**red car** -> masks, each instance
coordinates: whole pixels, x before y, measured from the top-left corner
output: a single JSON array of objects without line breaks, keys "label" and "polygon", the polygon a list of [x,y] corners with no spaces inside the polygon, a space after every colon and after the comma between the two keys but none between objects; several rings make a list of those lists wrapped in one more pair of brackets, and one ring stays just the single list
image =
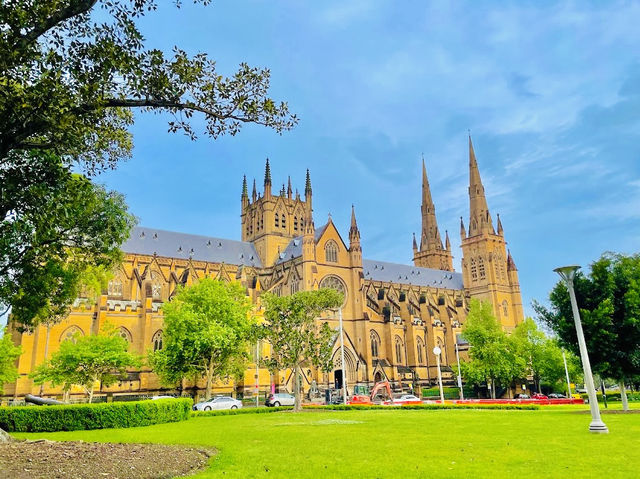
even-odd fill
[{"label": "red car", "polygon": [[540,393],[537,393],[532,395],[532,399],[537,399],[544,400],[548,399],[548,396]]}]

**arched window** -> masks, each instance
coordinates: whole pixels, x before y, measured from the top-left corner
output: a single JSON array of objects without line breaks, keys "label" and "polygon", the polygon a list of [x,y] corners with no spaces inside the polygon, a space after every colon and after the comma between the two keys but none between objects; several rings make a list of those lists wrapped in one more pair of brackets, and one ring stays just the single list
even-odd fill
[{"label": "arched window", "polygon": [[297,216],[294,216],[294,231],[298,231],[298,221]]},{"label": "arched window", "polygon": [[333,241],[328,241],[325,246],[325,258],[327,262],[332,262],[336,263],[338,260],[338,248],[337,244]]},{"label": "arched window", "polygon": [[478,269],[479,277],[480,279],[484,279],[486,276],[484,261],[485,260],[481,257],[479,257],[478,260]]},{"label": "arched window", "polygon": [[417,343],[417,359],[418,365],[422,365],[424,356],[423,350],[424,352],[424,346],[423,342],[421,338],[418,338]]},{"label": "arched window", "polygon": [[129,343],[133,342],[132,341],[132,336],[129,330],[124,327],[120,327],[117,333]]},{"label": "arched window", "polygon": [[77,326],[73,325],[68,328],[61,334],[59,343],[66,341],[71,341],[75,343],[78,337],[84,336],[83,331]]},{"label": "arched window", "polygon": [[157,300],[161,300],[162,296],[162,278],[160,274],[155,271],[151,273],[151,283],[152,281],[151,287],[152,299]]},{"label": "arched window", "polygon": [[470,272],[472,281],[476,281],[478,278],[477,271],[477,267],[476,262],[474,258],[473,257],[470,261]]},{"label": "arched window", "polygon": [[371,331],[370,335],[371,343],[371,354],[373,359],[378,358],[379,354],[380,338],[376,331],[372,330]]},{"label": "arched window", "polygon": [[294,294],[298,292],[300,283],[299,279],[293,279],[291,283],[290,290],[291,288],[291,294]]},{"label": "arched window", "polygon": [[285,228],[286,226],[286,216],[283,214],[281,214],[281,224],[282,228]]},{"label": "arched window", "polygon": [[277,228],[279,228],[280,224],[279,223],[279,215],[280,214],[276,213],[274,219],[274,226]]},{"label": "arched window", "polygon": [[508,302],[505,300],[503,300],[502,305],[503,313],[503,315],[506,319],[508,316]]},{"label": "arched window", "polygon": [[158,351],[162,349],[163,347],[163,334],[162,330],[158,330],[153,336],[152,339],[153,349],[154,351]]},{"label": "arched window", "polygon": [[396,360],[397,364],[402,364],[403,362],[403,345],[402,340],[398,337],[396,337],[395,342],[395,350]]},{"label": "arched window", "polygon": [[123,285],[122,281],[120,277],[115,277],[108,282],[107,294],[110,296],[122,296],[123,286]]}]

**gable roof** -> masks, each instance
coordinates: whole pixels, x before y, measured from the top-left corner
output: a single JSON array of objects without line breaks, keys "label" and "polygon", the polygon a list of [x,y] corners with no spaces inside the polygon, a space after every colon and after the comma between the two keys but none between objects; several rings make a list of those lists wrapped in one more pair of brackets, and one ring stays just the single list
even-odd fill
[{"label": "gable roof", "polygon": [[121,246],[121,250],[126,253],[153,255],[171,258],[190,259],[207,262],[262,267],[261,259],[252,243],[204,236],[180,233],[144,227],[134,227],[128,240]]},{"label": "gable roof", "polygon": [[363,269],[364,279],[377,281],[420,286],[456,290],[463,290],[462,274],[460,273],[393,263],[363,259]]}]

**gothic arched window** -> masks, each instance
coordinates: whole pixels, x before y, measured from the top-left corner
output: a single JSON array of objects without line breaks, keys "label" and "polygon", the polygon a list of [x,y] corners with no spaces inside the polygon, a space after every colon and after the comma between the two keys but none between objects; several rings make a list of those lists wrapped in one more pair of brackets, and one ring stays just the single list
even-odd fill
[{"label": "gothic arched window", "polygon": [[484,279],[486,277],[486,273],[485,269],[484,260],[482,257],[479,257],[478,260],[478,269],[479,277],[480,279]]},{"label": "gothic arched window", "polygon": [[298,231],[298,221],[297,216],[294,216],[294,231]]},{"label": "gothic arched window", "polygon": [[66,329],[61,335],[60,339],[60,343],[65,341],[69,341],[76,342],[77,338],[84,335],[83,331],[77,326],[73,325]]},{"label": "gothic arched window", "polygon": [[332,262],[336,263],[338,260],[338,248],[337,244],[333,241],[328,241],[325,246],[325,260],[328,262]]},{"label": "gothic arched window", "polygon": [[162,296],[162,278],[159,273],[155,271],[151,273],[151,287],[152,299],[157,300],[161,300]]},{"label": "gothic arched window", "polygon": [[156,351],[162,350],[163,346],[163,334],[162,330],[158,330],[153,336],[152,338],[153,350]]},{"label": "gothic arched window", "polygon": [[403,360],[403,345],[402,340],[398,337],[396,337],[395,342],[395,350],[396,360],[397,364],[402,364]]},{"label": "gothic arched window", "polygon": [[421,338],[418,338],[417,343],[417,361],[420,366],[423,362],[423,358],[424,354],[423,353],[424,347],[423,342]]},{"label": "gothic arched window", "polygon": [[282,228],[285,228],[286,226],[286,216],[283,214],[281,214],[281,224]]},{"label": "gothic arched window", "polygon": [[478,277],[477,272],[477,268],[476,261],[473,257],[470,261],[470,272],[472,281],[476,281]]},{"label": "gothic arched window", "polygon": [[120,327],[118,331],[119,336],[126,340],[129,343],[133,342],[132,341],[132,336],[129,330],[124,327]]},{"label": "gothic arched window", "polygon": [[110,296],[122,296],[123,292],[123,285],[122,281],[120,277],[116,277],[108,282],[107,294]]},{"label": "gothic arched window", "polygon": [[503,316],[506,318],[508,317],[508,304],[506,300],[505,299],[502,303],[503,312]]},{"label": "gothic arched window", "polygon": [[378,358],[379,354],[380,338],[376,331],[372,330],[370,334],[371,342],[371,353],[373,359]]},{"label": "gothic arched window", "polygon": [[279,215],[277,212],[274,217],[274,226],[277,228],[279,228],[280,224],[279,223]]}]

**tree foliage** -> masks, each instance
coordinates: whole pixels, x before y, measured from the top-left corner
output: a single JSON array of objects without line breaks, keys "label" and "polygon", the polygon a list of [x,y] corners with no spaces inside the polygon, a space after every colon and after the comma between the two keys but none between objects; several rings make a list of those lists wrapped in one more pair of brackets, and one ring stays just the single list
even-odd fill
[{"label": "tree foliage", "polygon": [[342,295],[333,289],[322,289],[314,291],[303,291],[287,296],[278,296],[268,293],[262,296],[265,309],[264,315],[265,321],[262,326],[263,336],[270,342],[273,356],[263,361],[269,369],[291,369],[294,373],[295,410],[299,411],[301,407],[300,374],[303,365],[309,365],[328,372],[331,368],[331,353],[336,332],[331,329],[327,322],[318,322],[321,313],[340,307],[343,301]]},{"label": "tree foliage", "polygon": [[[126,240],[134,222],[121,195],[94,184],[82,175],[72,173],[57,156],[49,152],[31,152],[22,156],[14,155],[0,169],[0,260],[0,304],[11,305],[13,320],[27,328],[44,321],[51,322],[62,317],[67,313],[69,306],[78,295],[83,282],[95,285],[95,274],[99,271],[107,272],[121,261],[120,244]],[[88,281],[92,274],[94,281]]]},{"label": "tree foliage", "polygon": [[0,339],[0,393],[3,393],[3,385],[14,381],[19,377],[15,363],[22,352],[21,347],[14,345],[11,337],[8,332],[8,328],[5,327],[4,334]]},{"label": "tree foliage", "polygon": [[526,360],[516,353],[516,349],[513,339],[506,334],[493,314],[491,304],[472,299],[470,305],[470,309],[462,333],[464,338],[470,343],[469,360],[461,362],[461,372],[466,381],[478,384],[486,382],[491,385],[491,394],[494,399],[496,383],[508,388],[514,380],[526,377]]},{"label": "tree foliage", "polygon": [[206,382],[206,398],[210,398],[213,381],[230,376],[236,377],[244,372],[250,346],[256,336],[255,319],[251,313],[253,307],[242,286],[236,282],[229,283],[208,278],[204,278],[193,285],[179,290],[172,300],[163,306],[164,323],[163,338],[163,349],[150,355],[150,365],[165,383],[172,384],[189,377],[204,377]]},{"label": "tree foliage", "polygon": [[[640,284],[640,255],[627,256],[613,253],[606,253],[591,265],[589,275],[578,273],[574,280],[574,287],[591,364],[594,372],[604,377],[610,377],[622,382],[640,376]],[[579,350],[569,295],[564,282],[559,281],[549,295],[550,308],[534,302],[534,308],[542,321],[558,335],[561,345],[579,356]]]},{"label": "tree foliage", "polygon": [[[4,161],[10,153],[34,150],[54,152],[66,161],[76,161],[92,172],[110,166],[131,154],[132,141],[129,129],[134,120],[133,110],[170,113],[173,117],[169,124],[169,131],[182,131],[193,139],[198,134],[190,121],[194,114],[202,114],[206,120],[204,132],[214,138],[224,134],[236,134],[244,123],[261,124],[281,132],[295,126],[297,118],[289,113],[286,103],[279,103],[268,97],[270,73],[268,69],[253,68],[243,63],[232,77],[225,77],[217,71],[215,63],[204,53],[190,55],[176,46],[170,56],[157,49],[147,47],[138,23],[157,8],[160,2],[150,0],[13,0],[0,3],[0,161]],[[209,0],[194,0],[195,3],[209,4]]]},{"label": "tree foliage", "polygon": [[36,384],[41,384],[47,382],[55,386],[61,385],[66,396],[73,385],[83,386],[91,403],[95,386],[98,381],[104,386],[110,386],[122,378],[128,367],[138,366],[140,362],[136,356],[128,352],[129,343],[120,336],[116,328],[107,324],[98,335],[83,336],[78,334],[71,340],[67,340],[62,342],[58,351],[52,354],[51,358],[40,365],[35,369],[31,376]]}]

